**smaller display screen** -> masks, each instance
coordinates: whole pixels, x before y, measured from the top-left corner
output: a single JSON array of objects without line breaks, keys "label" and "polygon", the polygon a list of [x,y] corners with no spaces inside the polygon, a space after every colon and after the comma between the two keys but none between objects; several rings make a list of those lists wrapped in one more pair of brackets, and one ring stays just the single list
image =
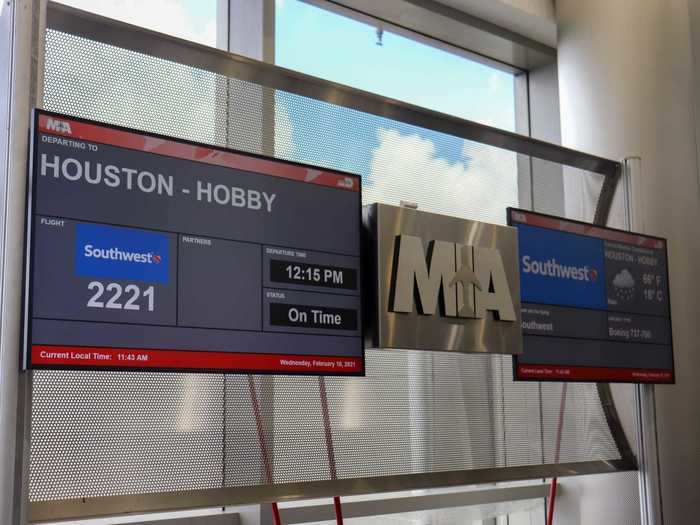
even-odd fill
[{"label": "smaller display screen", "polygon": [[659,383],[674,383],[674,368],[666,243],[664,239],[622,231],[516,209],[508,209],[509,224],[518,228],[524,353],[514,358],[515,378],[521,380],[536,380]]}]

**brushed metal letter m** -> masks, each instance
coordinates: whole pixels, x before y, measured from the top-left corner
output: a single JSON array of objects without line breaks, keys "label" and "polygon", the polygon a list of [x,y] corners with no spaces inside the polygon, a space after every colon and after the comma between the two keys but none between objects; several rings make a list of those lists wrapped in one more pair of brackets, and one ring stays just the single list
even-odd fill
[{"label": "brushed metal letter m", "polygon": [[398,235],[396,241],[393,299],[390,303],[390,310],[403,313],[413,312],[414,296],[419,313],[432,316],[436,313],[441,291],[443,299],[444,316],[457,317],[457,306],[456,285],[453,281],[456,273],[455,243],[440,241],[431,241],[428,246],[427,257],[421,237],[407,235]]}]

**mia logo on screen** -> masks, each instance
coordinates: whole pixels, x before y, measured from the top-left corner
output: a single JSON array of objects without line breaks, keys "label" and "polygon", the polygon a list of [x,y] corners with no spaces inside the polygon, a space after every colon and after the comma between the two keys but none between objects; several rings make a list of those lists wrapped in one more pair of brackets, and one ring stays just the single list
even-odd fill
[{"label": "mia logo on screen", "polygon": [[168,283],[169,275],[168,261],[169,245],[169,236],[165,234],[134,229],[92,224],[77,224],[76,232],[75,270],[79,276],[132,280],[148,282]]},{"label": "mia logo on screen", "polygon": [[72,132],[69,122],[62,120],[52,118],[48,117],[46,122],[46,126],[45,126],[47,130],[62,133],[71,134]]},{"label": "mia logo on screen", "polygon": [[429,242],[426,252],[422,238],[409,235],[398,235],[395,243],[393,280],[389,308],[392,312],[403,313],[413,312],[415,303],[417,311],[424,315],[436,315],[440,306],[440,313],[446,317],[467,318],[484,318],[490,310],[496,320],[512,322],[516,320],[513,301],[500,252],[495,249],[435,240]]}]

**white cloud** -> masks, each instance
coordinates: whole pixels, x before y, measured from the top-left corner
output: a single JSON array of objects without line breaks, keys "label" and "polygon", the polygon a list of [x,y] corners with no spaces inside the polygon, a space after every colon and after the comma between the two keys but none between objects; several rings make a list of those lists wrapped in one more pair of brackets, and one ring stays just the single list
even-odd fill
[{"label": "white cloud", "polygon": [[635,284],[634,278],[628,269],[624,269],[617,274],[613,280],[613,286],[620,288],[634,288]]},{"label": "white cloud", "polygon": [[216,46],[216,21],[212,20],[203,25],[194,23],[192,15],[183,4],[175,0],[59,0],[60,3],[132,24],[211,46]]},{"label": "white cloud", "polygon": [[433,141],[415,134],[402,134],[395,130],[380,128],[378,132],[379,146],[373,151],[368,182],[363,189],[366,202],[381,202],[396,205],[402,200],[418,203],[419,209],[434,212],[497,223],[505,223],[505,207],[518,204],[517,171],[515,153],[465,141],[462,152],[464,160],[451,162],[437,155],[437,149]]}]

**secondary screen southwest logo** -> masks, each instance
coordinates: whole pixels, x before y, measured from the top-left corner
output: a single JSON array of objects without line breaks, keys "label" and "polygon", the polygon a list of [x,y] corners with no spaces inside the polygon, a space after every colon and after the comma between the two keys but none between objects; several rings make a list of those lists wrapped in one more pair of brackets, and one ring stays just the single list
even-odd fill
[{"label": "secondary screen southwest logo", "polygon": [[604,274],[605,265],[603,240],[522,224],[517,224],[519,235],[521,286],[521,298],[523,302],[601,309],[607,309],[607,299]]},{"label": "secondary screen southwest logo", "polygon": [[169,246],[169,237],[164,234],[133,229],[91,224],[77,224],[76,232],[75,270],[78,275],[89,277],[99,277],[150,282],[167,283],[169,276],[168,260]]},{"label": "secondary screen southwest logo", "polygon": [[563,279],[571,279],[579,281],[593,282],[597,282],[598,276],[598,270],[587,266],[581,266],[565,265],[561,264],[554,258],[544,261],[534,260],[530,255],[524,255],[521,260],[521,266],[523,274],[529,274],[540,275]]},{"label": "secondary screen southwest logo", "polygon": [[83,253],[86,258],[91,258],[118,261],[132,262],[146,264],[160,264],[162,257],[151,252],[143,253],[122,250],[116,247],[108,248],[97,248],[90,244],[85,244]]}]

